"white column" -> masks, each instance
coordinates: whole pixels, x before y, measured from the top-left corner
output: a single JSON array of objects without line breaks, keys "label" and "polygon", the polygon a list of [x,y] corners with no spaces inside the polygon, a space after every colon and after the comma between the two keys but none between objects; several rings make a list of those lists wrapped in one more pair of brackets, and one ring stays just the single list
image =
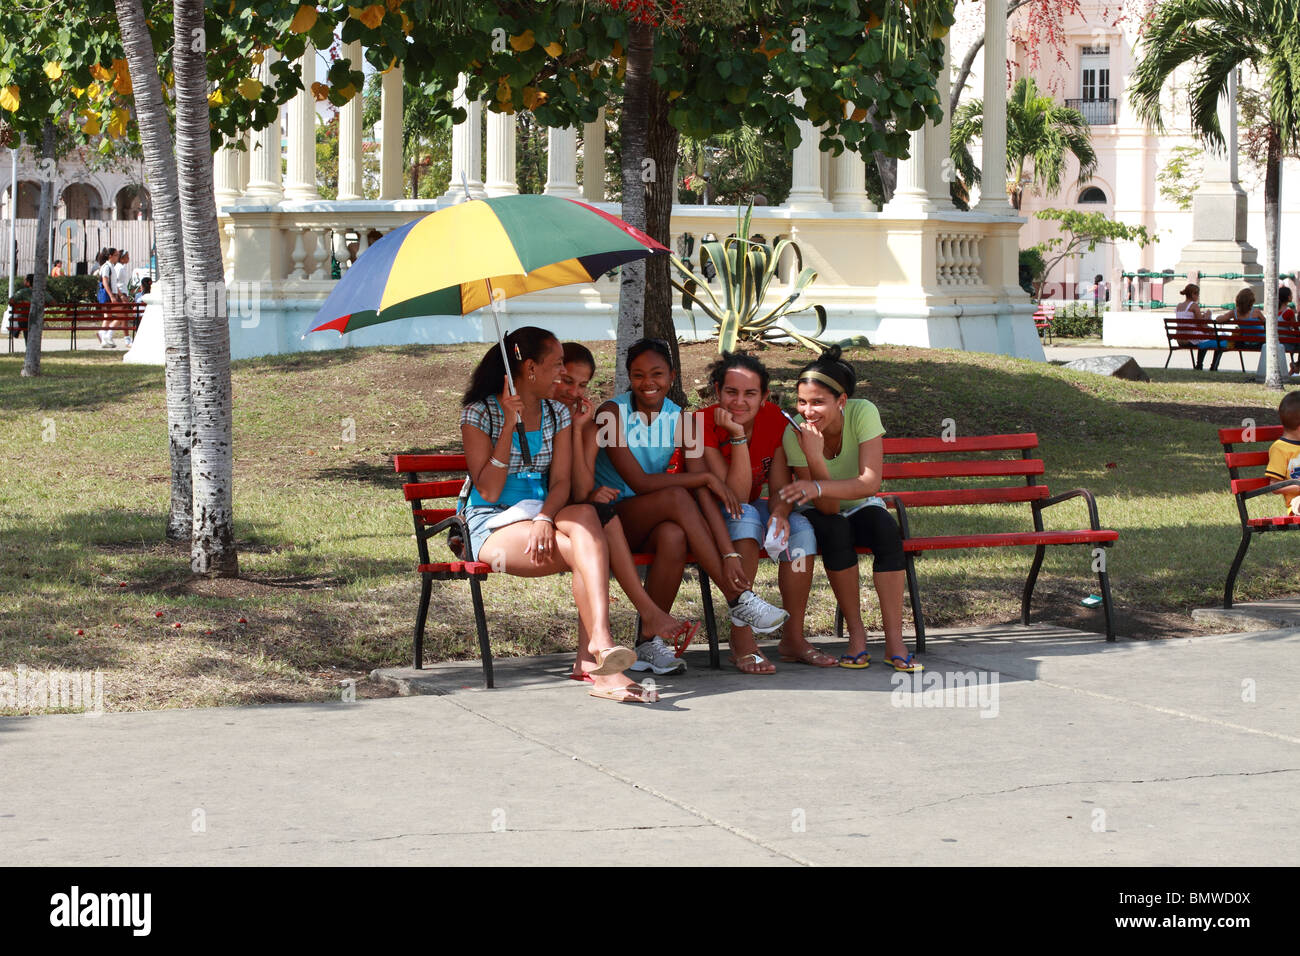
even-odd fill
[{"label": "white column", "polygon": [[288,166],[285,196],[289,201],[312,201],[320,198],[316,183],[316,118],[315,99],[310,88],[315,81],[316,49],[308,43],[303,56],[297,63],[303,88],[291,101],[288,108]]},{"label": "white column", "polygon": [[244,202],[250,174],[250,153],[251,143],[250,138],[246,133],[240,137],[245,149],[238,151],[238,168],[237,191],[240,197],[239,202]]},{"label": "white column", "polygon": [[[358,90],[339,112],[338,200],[355,200],[363,198],[362,169],[362,91]],[[358,40],[344,46],[344,56],[356,70],[363,70],[362,44]]]},{"label": "white column", "polygon": [[1001,215],[1013,215],[1006,191],[1006,107],[1007,95],[1006,68],[1007,36],[1006,32],[1007,0],[986,0],[985,14],[984,83],[984,103],[981,172],[981,197],[975,211]]},{"label": "white column", "polygon": [[927,129],[922,128],[911,132],[909,140],[909,154],[907,158],[898,160],[894,195],[885,206],[884,211],[892,213],[922,214],[934,211],[935,207],[928,194],[926,182],[926,149]]},{"label": "white column", "polygon": [[582,194],[578,187],[576,176],[577,144],[577,132],[574,127],[566,128],[549,128],[548,133],[548,171],[544,194],[559,196],[565,198],[582,198]]},{"label": "white column", "polygon": [[[277,203],[283,198],[282,181],[282,163],[280,123],[278,112],[276,118],[263,130],[252,132],[249,174],[249,181],[244,193],[253,201],[270,204]],[[266,50],[258,72],[260,80],[267,86],[273,85],[269,66],[279,57],[273,50]]]},{"label": "white column", "polygon": [[488,111],[487,116],[487,145],[485,188],[488,196],[497,196],[518,194],[516,171],[516,116],[512,113]]},{"label": "white column", "polygon": [[[784,205],[788,208],[804,210],[821,210],[830,208],[822,189],[821,178],[821,152],[819,148],[820,133],[808,120],[797,120],[801,139],[793,154],[792,189]],[[796,90],[794,94],[795,104],[802,106],[804,102],[802,91]]]},{"label": "white column", "polygon": [[940,123],[928,127],[926,141],[926,182],[930,199],[937,208],[944,210],[952,209],[950,186],[955,174],[950,159],[951,119],[949,115],[951,37],[944,37],[942,65],[936,85],[943,117]]},{"label": "white column", "polygon": [[583,170],[582,197],[589,202],[603,202],[605,198],[605,112],[602,106],[596,121],[584,124],[583,143]]},{"label": "white column", "polygon": [[403,189],[404,159],[402,145],[403,119],[403,67],[394,66],[382,75],[381,98],[381,114],[382,122],[380,199],[389,200],[402,198]]},{"label": "white column", "polygon": [[214,156],[214,193],[219,216],[222,207],[236,204],[242,196],[239,187],[240,161],[241,151],[224,144]]},{"label": "white column", "polygon": [[461,74],[454,96],[454,106],[464,108],[467,113],[466,121],[453,127],[451,177],[448,188],[443,198],[456,202],[465,201],[465,183],[467,182],[471,198],[480,199],[486,196],[482,179],[482,150],[481,146],[482,120],[482,101],[469,102],[466,95],[466,77]]},{"label": "white column", "polygon": [[[876,210],[866,190],[865,161],[861,154],[847,149],[833,159],[833,190],[831,196],[832,207],[837,211],[860,212],[870,212]],[[856,107],[849,102],[846,106],[846,115],[851,117]]]}]

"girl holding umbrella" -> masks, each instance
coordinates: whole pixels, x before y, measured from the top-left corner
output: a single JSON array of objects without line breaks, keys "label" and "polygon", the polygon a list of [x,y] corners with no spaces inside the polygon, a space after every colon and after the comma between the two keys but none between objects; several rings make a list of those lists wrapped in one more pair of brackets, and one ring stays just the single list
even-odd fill
[{"label": "girl holding umbrella", "polygon": [[[632,650],[615,645],[610,629],[608,607],[609,551],[594,508],[586,504],[569,505],[572,434],[570,411],[561,403],[549,400],[563,368],[563,350],[553,334],[537,327],[523,327],[506,336],[503,349],[493,344],[473,373],[462,402],[461,430],[472,490],[465,514],[472,558],[516,575],[535,578],[571,569],[573,594],[586,640],[580,641],[576,669],[592,676],[591,695],[623,702],[654,702],[658,696],[620,673],[636,661]],[[515,383],[513,395],[507,379]]]}]

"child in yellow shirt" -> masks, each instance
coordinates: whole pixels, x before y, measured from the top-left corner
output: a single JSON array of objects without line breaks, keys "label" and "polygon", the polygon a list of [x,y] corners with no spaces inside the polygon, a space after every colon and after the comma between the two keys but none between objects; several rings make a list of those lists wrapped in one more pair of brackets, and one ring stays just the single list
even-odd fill
[{"label": "child in yellow shirt", "polygon": [[[1284,430],[1282,437],[1270,446],[1268,463],[1265,474],[1273,482],[1300,478],[1300,389],[1286,394],[1279,405],[1278,414]],[[1288,513],[1300,516],[1300,488],[1293,486],[1275,492],[1284,496]]]}]

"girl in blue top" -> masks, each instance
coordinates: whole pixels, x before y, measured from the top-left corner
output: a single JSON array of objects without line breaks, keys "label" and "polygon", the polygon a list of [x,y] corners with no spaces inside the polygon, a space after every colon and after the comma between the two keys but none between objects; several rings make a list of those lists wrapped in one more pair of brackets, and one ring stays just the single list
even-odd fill
[{"label": "girl in blue top", "polygon": [[[579,641],[577,667],[593,677],[592,695],[622,701],[653,702],[657,697],[620,673],[636,661],[632,650],[614,644],[609,623],[609,554],[594,507],[585,504],[569,505],[572,430],[568,410],[560,403],[548,401],[563,368],[561,344],[549,331],[527,326],[508,335],[504,341],[517,394],[510,394],[500,346],[491,347],[475,370],[462,401],[461,432],[473,491],[464,514],[470,536],[470,558],[519,576],[536,577],[571,569],[574,599],[587,641]],[[515,422],[523,422],[528,451],[521,444]]]},{"label": "girl in blue top", "polygon": [[[666,473],[674,454],[683,449],[682,409],[667,397],[675,377],[670,349],[665,341],[646,339],[629,346],[626,361],[631,391],[602,405],[589,427],[596,430],[595,500],[612,500],[633,551],[651,551],[656,555],[647,575],[646,590],[659,608],[671,609],[682,579],[688,550],[728,600],[733,624],[752,627],[758,634],[775,631],[788,616],[753,593],[738,552],[734,551],[720,503],[732,517],[740,515],[739,500],[724,481],[709,471]],[[638,663],[654,665],[653,658],[662,653],[652,640],[638,642]],[[701,447],[692,447],[686,454],[701,454]]]}]

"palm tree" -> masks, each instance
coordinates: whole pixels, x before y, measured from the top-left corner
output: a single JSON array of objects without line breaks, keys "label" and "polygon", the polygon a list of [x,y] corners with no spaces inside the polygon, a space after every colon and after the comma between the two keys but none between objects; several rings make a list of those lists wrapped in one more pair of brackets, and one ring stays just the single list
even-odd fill
[{"label": "palm tree", "polygon": [[140,0],[116,0],[116,10],[124,49],[134,87],[134,100],[141,143],[153,193],[153,210],[157,239],[160,291],[162,295],[165,354],[165,383],[170,459],[170,504],[166,532],[168,540],[187,541],[191,536],[192,512],[191,454],[192,407],[190,388],[189,332],[184,305],[184,254],[176,166],[170,122],[163,94],[156,54]]},{"label": "palm tree", "polygon": [[1277,311],[1280,178],[1283,152],[1300,143],[1300,50],[1297,46],[1300,0],[1171,0],[1158,7],[1144,34],[1130,98],[1140,118],[1158,129],[1163,129],[1160,95],[1175,70],[1187,63],[1195,66],[1187,89],[1192,127],[1208,146],[1221,150],[1226,146],[1217,115],[1218,105],[1228,92],[1231,77],[1239,67],[1250,65],[1261,76],[1266,93],[1268,122],[1265,182],[1265,385],[1281,389],[1283,381],[1277,337]]},{"label": "palm tree", "polygon": [[175,0],[173,28],[176,39],[174,56],[176,153],[181,226],[185,250],[184,271],[189,328],[190,382],[193,405],[192,475],[194,500],[191,545],[191,570],[196,573],[237,576],[238,566],[233,527],[232,490],[232,424],[229,326],[225,317],[222,255],[214,193],[206,54],[187,39],[201,34],[204,27],[204,0]]},{"label": "palm tree", "polygon": [[[1006,106],[1007,126],[1007,181],[1015,184],[1010,191],[1013,207],[1020,210],[1027,167],[1032,165],[1033,178],[1050,197],[1060,190],[1068,156],[1073,155],[1079,166],[1078,183],[1086,182],[1096,170],[1098,161],[1091,143],[1090,125],[1079,111],[1059,105],[1050,97],[1041,92],[1032,78],[1022,77],[1016,81]],[[968,150],[971,142],[982,135],[983,100],[972,100],[958,109],[952,122],[951,147],[954,166],[968,188],[970,183],[978,181],[980,177],[966,178],[975,169]]]}]

